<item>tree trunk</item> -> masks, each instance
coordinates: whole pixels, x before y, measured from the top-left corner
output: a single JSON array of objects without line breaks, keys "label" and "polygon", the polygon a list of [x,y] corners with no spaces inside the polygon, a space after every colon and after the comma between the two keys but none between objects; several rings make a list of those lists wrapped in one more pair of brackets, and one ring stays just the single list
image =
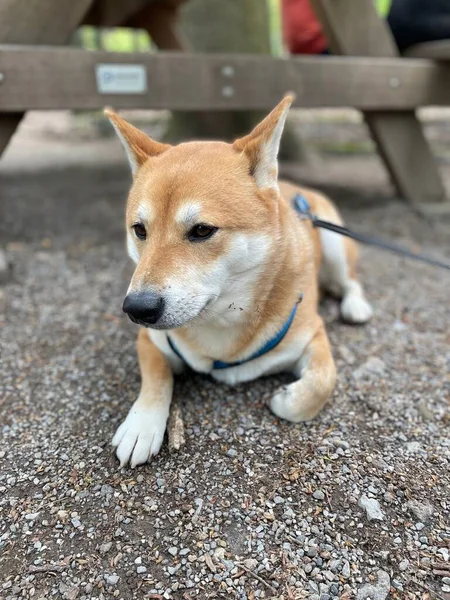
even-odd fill
[{"label": "tree trunk", "polygon": [[[182,6],[180,18],[180,27],[192,50],[210,53],[221,52],[271,54],[271,47],[268,5],[266,0],[191,0]],[[259,111],[217,111],[183,112],[174,112],[168,126],[165,139],[171,142],[187,139],[218,139],[229,141],[249,132],[257,122],[267,114]],[[297,159],[302,155],[300,141],[288,126],[283,137],[281,153],[283,158]],[[280,100],[287,90],[280,90]]]}]

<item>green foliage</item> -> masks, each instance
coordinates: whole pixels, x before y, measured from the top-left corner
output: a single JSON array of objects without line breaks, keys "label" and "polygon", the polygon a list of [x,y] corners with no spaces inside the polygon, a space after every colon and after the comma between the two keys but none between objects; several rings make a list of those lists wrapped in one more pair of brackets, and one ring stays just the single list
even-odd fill
[{"label": "green foliage", "polygon": [[79,39],[82,47],[88,50],[103,50],[115,52],[133,52],[150,51],[152,47],[150,39],[146,31],[126,28],[97,28],[89,26],[85,26],[79,29]]},{"label": "green foliage", "polygon": [[389,12],[392,2],[392,0],[375,0],[375,4],[379,15],[384,18],[389,14]]}]

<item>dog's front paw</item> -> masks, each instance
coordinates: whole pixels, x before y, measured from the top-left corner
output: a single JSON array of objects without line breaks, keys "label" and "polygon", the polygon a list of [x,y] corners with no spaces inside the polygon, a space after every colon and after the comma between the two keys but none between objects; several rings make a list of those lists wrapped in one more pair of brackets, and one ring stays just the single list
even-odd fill
[{"label": "dog's front paw", "polygon": [[269,401],[269,407],[276,416],[291,422],[297,423],[313,419],[321,409],[324,403],[319,397],[315,397],[311,390],[306,389],[301,380],[281,388],[275,393]]},{"label": "dog's front paw", "polygon": [[163,441],[168,415],[168,410],[164,407],[158,407],[144,408],[134,405],[125,420],[119,427],[116,432],[111,444],[117,448],[116,454],[120,462],[120,466],[124,466],[129,462],[132,467],[145,463],[153,456],[158,453]]}]

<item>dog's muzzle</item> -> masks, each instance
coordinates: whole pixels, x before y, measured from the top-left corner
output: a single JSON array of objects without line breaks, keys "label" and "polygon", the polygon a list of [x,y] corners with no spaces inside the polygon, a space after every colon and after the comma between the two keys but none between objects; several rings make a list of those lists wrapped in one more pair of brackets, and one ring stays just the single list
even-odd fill
[{"label": "dog's muzzle", "polygon": [[165,307],[165,302],[163,297],[156,293],[147,291],[148,292],[131,293],[125,297],[122,309],[134,323],[145,326],[155,325],[162,315]]}]

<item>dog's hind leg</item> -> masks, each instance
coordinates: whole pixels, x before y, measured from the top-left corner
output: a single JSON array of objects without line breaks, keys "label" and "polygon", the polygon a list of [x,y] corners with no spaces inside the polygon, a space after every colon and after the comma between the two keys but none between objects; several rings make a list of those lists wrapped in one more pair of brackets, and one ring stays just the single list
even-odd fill
[{"label": "dog's hind leg", "polygon": [[[321,229],[320,233],[323,257],[320,273],[320,282],[322,287],[337,297],[342,299],[340,308],[343,319],[351,323],[365,323],[371,318],[373,311],[364,294],[363,289],[356,276],[356,267],[358,256],[358,248],[354,241],[329,230]],[[339,222],[336,218],[333,222]]]},{"label": "dog's hind leg", "polygon": [[322,324],[314,337],[308,345],[299,361],[294,366],[293,371],[298,380],[282,388],[271,398],[270,407],[273,413],[282,418],[292,422],[298,422],[311,420],[317,415],[333,392],[336,378],[336,371],[327,336]]}]

